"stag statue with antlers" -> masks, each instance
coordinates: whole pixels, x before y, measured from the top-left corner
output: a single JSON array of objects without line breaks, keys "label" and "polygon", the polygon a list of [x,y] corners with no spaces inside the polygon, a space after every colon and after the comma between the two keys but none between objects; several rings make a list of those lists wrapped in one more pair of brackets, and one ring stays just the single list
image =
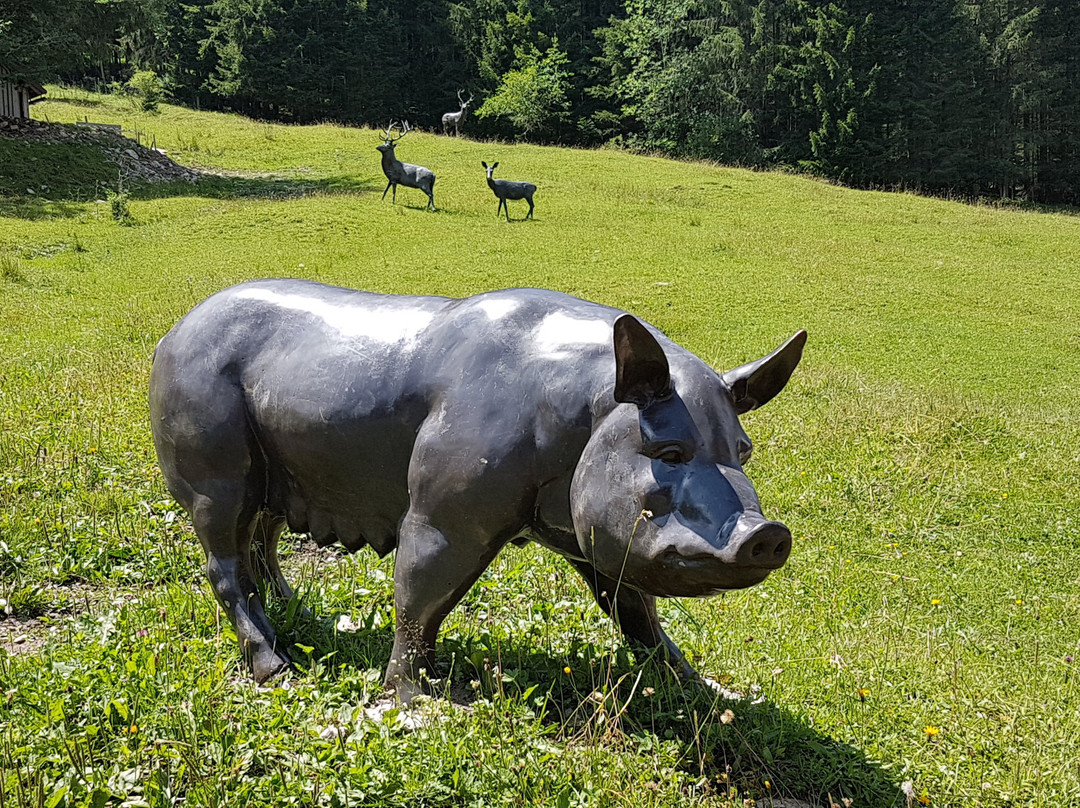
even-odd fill
[{"label": "stag statue with antlers", "polygon": [[462,90],[458,90],[457,95],[459,106],[459,111],[455,112],[448,112],[442,116],[442,123],[444,135],[448,135],[449,127],[453,126],[456,137],[460,137],[460,128],[463,123],[467,109],[474,98],[471,94],[468,100],[462,100]]},{"label": "stag statue with antlers", "polygon": [[400,162],[395,155],[395,144],[411,131],[407,120],[402,123],[399,136],[391,137],[395,124],[392,120],[384,136],[384,142],[375,148],[381,152],[381,167],[388,180],[388,184],[381,198],[385,199],[386,192],[393,188],[392,203],[396,203],[396,189],[398,184],[424,191],[428,197],[428,205],[431,211],[436,211],[433,196],[433,186],[437,177],[432,171],[424,167]]}]

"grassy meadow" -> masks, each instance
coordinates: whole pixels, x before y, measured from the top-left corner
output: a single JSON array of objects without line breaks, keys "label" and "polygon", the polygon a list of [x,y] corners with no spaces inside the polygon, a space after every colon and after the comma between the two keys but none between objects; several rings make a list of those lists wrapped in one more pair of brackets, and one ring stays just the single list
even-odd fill
[{"label": "grassy meadow", "polygon": [[[399,187],[397,205],[383,199],[375,131],[334,126],[288,127],[163,105],[160,115],[137,112],[128,100],[55,89],[34,117],[115,123],[147,133],[177,161],[207,173],[197,184],[125,185],[128,223],[115,219],[117,172],[86,148],[0,143],[0,806],[788,806],[1066,806],[1080,803],[1080,218],[841,188],[808,179],[600,151],[475,142],[413,132],[398,144],[398,158],[434,169],[437,213],[425,212],[422,192]],[[153,345],[196,302],[232,283],[264,276],[301,277],[383,292],[464,295],[506,286],[545,286],[631,310],[721,369],[764,355],[800,327],[810,331],[805,359],[782,396],[742,420],[757,448],[748,469],[768,516],[786,521],[796,537],[790,562],[757,588],[710,599],[661,602],[669,632],[702,672],[747,696],[733,701],[670,685],[656,666],[636,661],[566,563],[534,546],[507,549],[445,623],[438,649],[453,687],[474,697],[469,710],[434,701],[428,722],[411,731],[397,712],[368,721],[391,647],[393,558],[320,550],[300,536],[284,541],[284,568],[312,615],[280,602],[271,611],[301,670],[291,679],[260,689],[241,670],[239,649],[204,580],[199,542],[157,472],[147,421],[146,389]],[[479,161],[501,161],[496,176],[537,183],[535,221],[503,221]]]}]

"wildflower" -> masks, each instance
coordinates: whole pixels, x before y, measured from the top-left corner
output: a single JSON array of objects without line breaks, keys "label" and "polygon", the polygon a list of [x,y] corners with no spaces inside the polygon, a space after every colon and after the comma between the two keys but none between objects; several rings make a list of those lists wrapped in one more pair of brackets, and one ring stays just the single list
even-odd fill
[{"label": "wildflower", "polygon": [[1021,598],[1017,598],[1015,601],[1016,605],[1022,605],[1023,601]]},{"label": "wildflower", "polygon": [[856,691],[861,701],[865,701],[870,694],[870,690],[866,688],[860,688]]},{"label": "wildflower", "polygon": [[648,697],[652,697],[655,693],[655,689],[652,687],[645,687],[642,692],[643,696]]},{"label": "wildflower", "polygon": [[571,669],[569,666],[565,666],[563,670],[564,674],[568,675],[571,673]]},{"label": "wildflower", "polygon": [[735,719],[735,715],[732,710],[728,709],[721,714],[720,719],[721,723],[726,724],[731,724]]},{"label": "wildflower", "polygon": [[1073,657],[1071,656],[1065,656],[1064,661],[1067,663],[1072,663],[1073,661]]},{"label": "wildflower", "polygon": [[931,600],[931,604],[932,606],[936,606],[941,605],[942,601],[941,599],[937,598],[932,598]]},{"label": "wildflower", "polygon": [[129,727],[129,731],[131,734],[135,734],[139,731],[137,725],[133,724]]},{"label": "wildflower", "polygon": [[928,806],[930,803],[930,799],[928,794],[924,792],[918,799],[919,803],[924,806]]},{"label": "wildflower", "polygon": [[932,725],[927,725],[924,729],[924,731],[929,738],[932,738],[936,736],[940,733],[940,728]]},{"label": "wildflower", "polygon": [[764,780],[764,785],[766,789],[771,789],[771,782],[768,780]]}]

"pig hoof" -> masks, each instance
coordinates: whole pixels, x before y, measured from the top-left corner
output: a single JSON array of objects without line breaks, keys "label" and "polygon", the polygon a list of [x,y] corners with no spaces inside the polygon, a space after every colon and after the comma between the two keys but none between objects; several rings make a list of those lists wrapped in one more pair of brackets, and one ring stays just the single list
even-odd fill
[{"label": "pig hoof", "polygon": [[390,695],[394,698],[396,702],[403,706],[408,706],[415,699],[428,695],[424,688],[418,683],[403,677],[390,682],[386,682],[385,685]]},{"label": "pig hoof", "polygon": [[264,653],[257,654],[252,662],[252,669],[255,680],[259,684],[264,684],[277,677],[286,674],[292,670],[292,663],[288,658],[279,652],[269,650]]}]

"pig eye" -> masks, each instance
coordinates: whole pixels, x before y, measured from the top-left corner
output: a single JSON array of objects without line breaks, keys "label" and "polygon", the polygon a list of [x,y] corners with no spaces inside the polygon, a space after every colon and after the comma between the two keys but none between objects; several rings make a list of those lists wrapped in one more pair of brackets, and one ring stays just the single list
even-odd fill
[{"label": "pig eye", "polygon": [[692,452],[684,445],[680,443],[666,443],[646,447],[642,452],[648,456],[665,463],[674,465],[684,463],[690,460],[692,456]]}]

